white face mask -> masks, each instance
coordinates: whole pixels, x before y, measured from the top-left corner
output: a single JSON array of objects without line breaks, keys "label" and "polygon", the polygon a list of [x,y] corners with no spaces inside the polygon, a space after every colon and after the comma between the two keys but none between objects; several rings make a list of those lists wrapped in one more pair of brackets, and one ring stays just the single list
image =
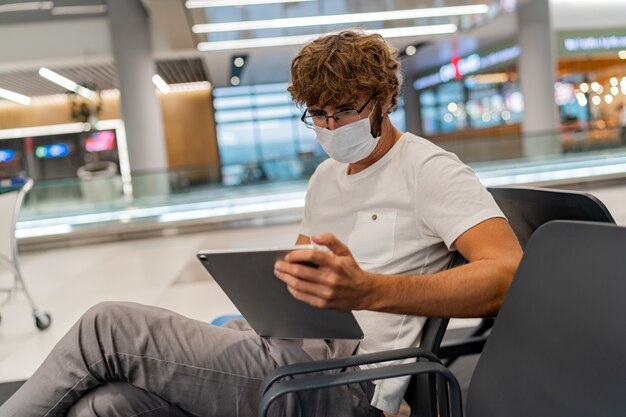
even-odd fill
[{"label": "white face mask", "polygon": [[371,129],[369,116],[360,120],[338,128],[334,130],[330,130],[319,126],[314,126],[314,130],[316,134],[317,140],[329,157],[339,162],[348,163],[353,163],[361,160],[370,155],[378,143],[381,136],[374,138],[371,133]]}]

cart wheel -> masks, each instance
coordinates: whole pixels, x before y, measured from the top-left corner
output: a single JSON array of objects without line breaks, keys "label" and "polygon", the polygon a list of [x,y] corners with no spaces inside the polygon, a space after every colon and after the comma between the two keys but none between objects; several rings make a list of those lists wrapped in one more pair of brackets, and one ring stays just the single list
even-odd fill
[{"label": "cart wheel", "polygon": [[35,312],[34,315],[36,327],[40,330],[44,330],[46,329],[50,326],[51,322],[51,318],[49,314],[45,312]]}]

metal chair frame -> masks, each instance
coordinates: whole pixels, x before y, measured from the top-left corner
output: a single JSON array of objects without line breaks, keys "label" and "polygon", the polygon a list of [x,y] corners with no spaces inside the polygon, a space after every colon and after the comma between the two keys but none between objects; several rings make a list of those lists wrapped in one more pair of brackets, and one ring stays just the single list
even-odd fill
[{"label": "metal chair frame", "polygon": [[12,214],[8,220],[9,227],[8,231],[10,240],[10,253],[6,254],[0,253],[0,264],[6,267],[10,272],[14,278],[13,285],[5,288],[0,288],[0,293],[5,293],[6,297],[0,304],[0,309],[6,305],[17,293],[22,292],[25,296],[31,308],[35,322],[36,327],[40,330],[44,330],[50,326],[51,320],[49,314],[38,309],[31,294],[26,285],[22,275],[19,263],[19,257],[17,240],[15,235],[17,222],[22,204],[26,195],[33,188],[33,179],[28,179],[20,189],[5,193],[5,197],[9,196],[13,193],[17,193]]}]

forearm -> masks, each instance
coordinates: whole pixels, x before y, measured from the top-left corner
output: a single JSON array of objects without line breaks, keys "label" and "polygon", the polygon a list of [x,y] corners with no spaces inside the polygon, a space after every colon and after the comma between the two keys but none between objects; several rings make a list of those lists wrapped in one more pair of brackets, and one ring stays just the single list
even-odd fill
[{"label": "forearm", "polygon": [[434,317],[484,317],[496,315],[501,305],[517,267],[519,260],[487,260],[478,260],[462,266],[429,275],[394,275],[368,274],[370,290],[363,309],[369,310]]}]

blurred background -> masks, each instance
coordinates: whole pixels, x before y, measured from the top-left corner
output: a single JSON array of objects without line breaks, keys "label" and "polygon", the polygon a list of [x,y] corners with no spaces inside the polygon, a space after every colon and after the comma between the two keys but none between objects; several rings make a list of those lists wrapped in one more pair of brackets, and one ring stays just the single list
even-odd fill
[{"label": "blurred background", "polygon": [[618,0],[579,1],[573,0],[419,0],[356,1],[352,0],[233,1],[217,0],[58,0],[54,1],[2,1],[0,8],[0,180],[30,177],[36,182],[22,210],[17,232],[23,246],[80,239],[86,232],[89,239],[125,236],[263,215],[299,213],[307,179],[325,156],[312,134],[298,119],[301,113],[288,96],[289,63],[302,44],[325,32],[354,28],[381,33],[400,51],[405,79],[400,105],[391,118],[398,128],[423,136],[449,150],[474,167],[486,184],[537,183],[622,174],[625,116],[619,113],[626,100],[626,3]]},{"label": "blurred background", "polygon": [[0,180],[30,177],[36,181],[19,217],[18,232],[23,247],[84,238],[118,238],[204,224],[278,213],[298,214],[308,177],[325,155],[298,117],[301,113],[288,96],[289,63],[302,44],[322,33],[351,27],[381,33],[400,51],[405,79],[400,106],[391,116],[397,127],[426,137],[471,164],[487,185],[564,181],[601,176],[619,176],[623,173],[626,114],[619,112],[626,100],[626,3],[619,0],[481,0],[358,1],[352,0],[233,1],[219,0],[60,0],[52,1],[2,1],[0,9]]},{"label": "blurred background", "polygon": [[[29,376],[57,340],[88,307],[101,300],[127,300],[159,305],[205,321],[237,311],[194,258],[199,249],[292,244],[296,239],[308,179],[325,156],[287,92],[290,62],[303,44],[323,33],[351,28],[380,33],[399,50],[405,80],[398,109],[390,116],[397,128],[420,135],[453,152],[472,167],[486,186],[519,184],[589,190],[604,200],[618,222],[625,223],[626,131],[626,0],[65,0],[43,1],[1,0],[0,5],[0,198],[33,178],[34,186],[26,196],[15,225],[23,275],[35,298],[52,317],[52,327],[42,333],[33,328],[27,302],[19,297],[2,311],[0,330],[0,382],[21,380]],[[0,242],[12,239],[10,213],[0,211]],[[0,268],[0,284],[11,283],[12,274]],[[452,329],[470,325],[453,320]]]}]

